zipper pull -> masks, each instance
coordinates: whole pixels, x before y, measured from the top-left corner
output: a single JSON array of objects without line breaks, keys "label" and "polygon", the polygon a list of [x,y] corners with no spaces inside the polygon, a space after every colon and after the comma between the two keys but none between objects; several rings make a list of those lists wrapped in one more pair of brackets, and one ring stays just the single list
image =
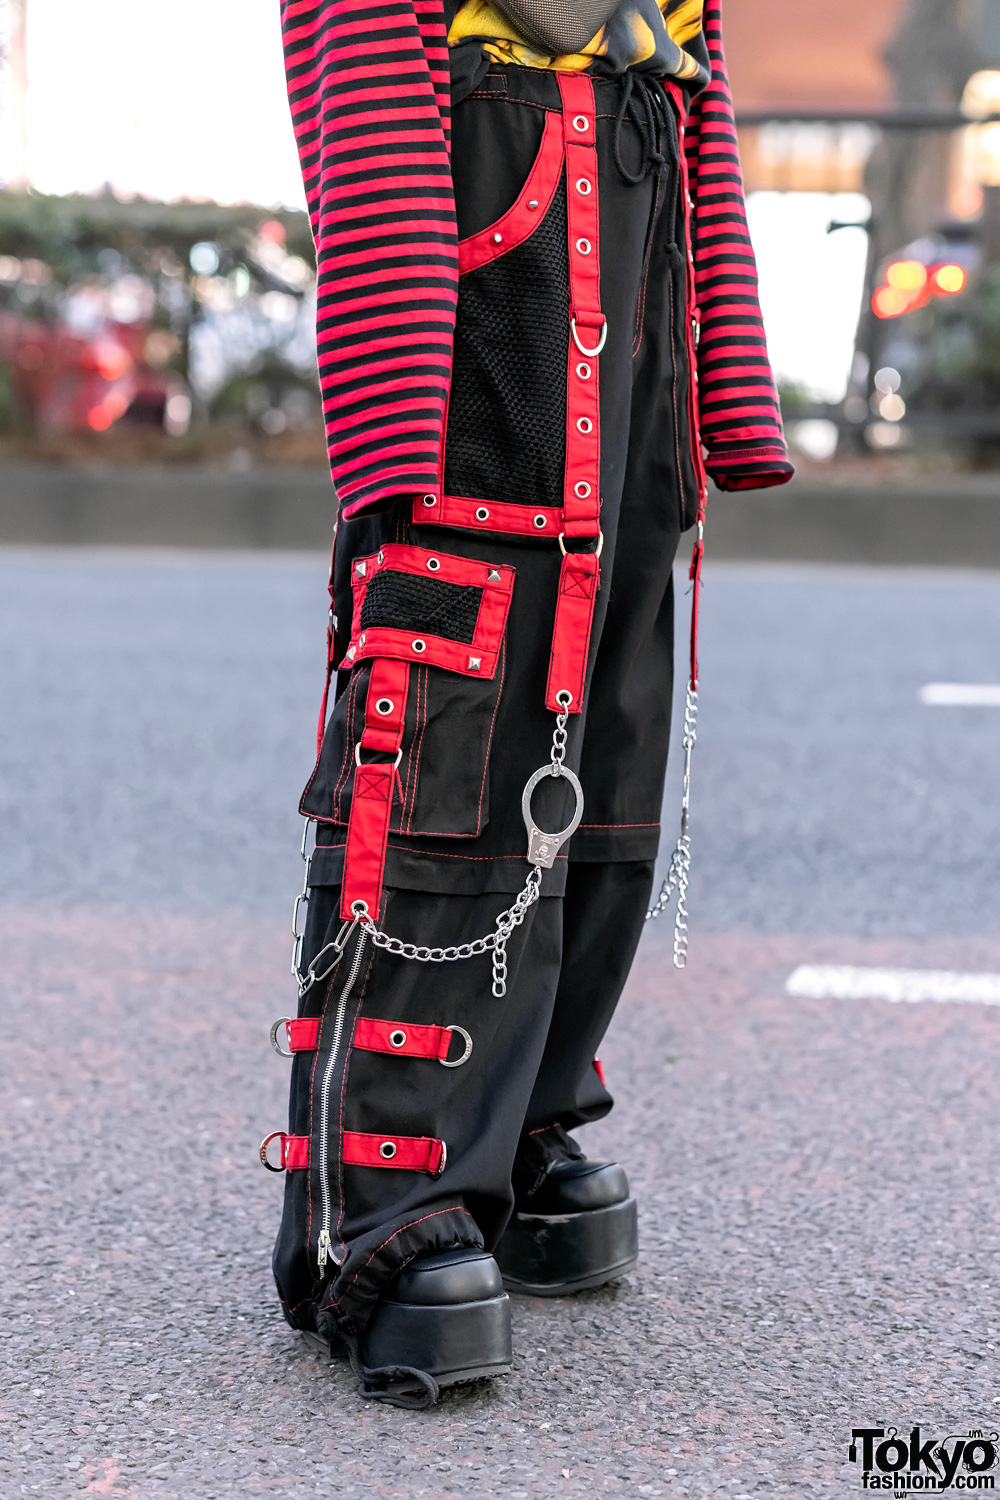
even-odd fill
[{"label": "zipper pull", "polygon": [[324,1229],[320,1231],[318,1240],[317,1257],[317,1263],[320,1271],[324,1270],[331,1252],[331,1237],[328,1230]]}]

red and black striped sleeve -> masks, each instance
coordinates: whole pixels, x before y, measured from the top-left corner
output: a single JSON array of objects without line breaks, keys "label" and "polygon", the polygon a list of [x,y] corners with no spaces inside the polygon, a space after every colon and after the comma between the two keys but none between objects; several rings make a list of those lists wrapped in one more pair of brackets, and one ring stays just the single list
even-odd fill
[{"label": "red and black striped sleeve", "polygon": [[437,489],[450,378],[458,278],[457,234],[450,164],[450,77],[442,0],[282,0],[281,11],[289,98],[317,256],[318,276],[317,354],[332,473],[344,517],[394,498]]},{"label": "red and black striped sleeve", "polygon": [[733,106],[723,51],[719,0],[705,0],[703,27],[712,67],[712,82],[695,100],[686,128],[686,149],[693,202],[692,231],[696,299],[702,328],[698,356],[701,437],[707,451],[706,467],[721,490],[760,488],[786,483],[794,473],[783,436],[779,404],[768,353],[759,302],[756,263],[748,231]]}]

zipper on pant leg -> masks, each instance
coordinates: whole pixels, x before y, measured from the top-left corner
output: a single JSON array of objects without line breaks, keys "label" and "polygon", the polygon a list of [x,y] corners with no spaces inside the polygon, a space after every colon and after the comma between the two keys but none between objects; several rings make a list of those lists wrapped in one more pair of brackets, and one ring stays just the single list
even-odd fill
[{"label": "zipper on pant leg", "polygon": [[329,1100],[331,1087],[340,1054],[348,1002],[359,974],[368,943],[368,934],[362,930],[358,935],[355,951],[346,980],[341,988],[334,1017],[330,1050],[320,1087],[320,1130],[318,1146],[318,1164],[321,1198],[321,1220],[317,1246],[317,1265],[321,1275],[325,1270],[329,1258],[339,1265],[343,1257],[336,1254],[333,1248],[330,1230],[332,1209],[329,1173]]}]

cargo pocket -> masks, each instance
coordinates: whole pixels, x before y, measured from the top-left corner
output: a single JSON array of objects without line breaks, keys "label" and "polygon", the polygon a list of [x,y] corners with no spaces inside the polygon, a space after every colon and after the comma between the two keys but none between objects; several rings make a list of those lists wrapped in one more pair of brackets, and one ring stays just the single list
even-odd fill
[{"label": "cargo pocket", "polygon": [[[514,569],[402,544],[386,544],[378,554],[356,560],[353,566],[353,615],[351,641],[340,667],[351,669],[351,680],[335,705],[325,732],[321,753],[300,805],[300,812],[324,823],[347,825],[362,763],[359,750],[365,726],[404,717],[388,831],[403,836],[476,837],[489,818],[489,756],[504,677],[504,632],[514,584]],[[377,666],[380,679],[397,682],[371,702],[370,684]],[[388,679],[383,664],[397,662],[401,670]]]}]

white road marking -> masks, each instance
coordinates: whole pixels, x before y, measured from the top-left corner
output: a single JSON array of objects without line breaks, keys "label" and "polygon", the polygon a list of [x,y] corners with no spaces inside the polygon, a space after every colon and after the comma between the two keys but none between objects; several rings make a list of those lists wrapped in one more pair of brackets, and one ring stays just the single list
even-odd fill
[{"label": "white road marking", "polygon": [[975,706],[1000,707],[1000,684],[929,683],[919,690],[919,699],[923,704],[931,706]]},{"label": "white road marking", "polygon": [[897,1003],[949,1002],[1000,1005],[1000,973],[969,973],[927,970],[825,965],[801,965],[791,974],[786,983],[786,992],[791,995],[812,998],[855,999],[879,999]]}]

